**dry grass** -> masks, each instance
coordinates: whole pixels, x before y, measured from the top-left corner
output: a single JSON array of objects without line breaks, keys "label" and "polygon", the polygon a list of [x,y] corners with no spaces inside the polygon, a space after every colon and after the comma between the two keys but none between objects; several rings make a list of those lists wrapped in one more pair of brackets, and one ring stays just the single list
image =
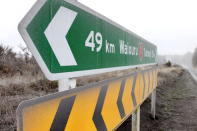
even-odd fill
[{"label": "dry grass", "polygon": [[33,98],[42,96],[53,92],[57,92],[57,82],[52,82],[45,79],[43,74],[33,58],[29,53],[27,49],[25,48],[21,49],[24,51],[23,54],[17,54],[9,47],[5,47],[7,46],[0,45],[0,119],[0,131],[15,131],[16,129],[16,110],[20,102]]},{"label": "dry grass", "polygon": [[39,81],[27,84],[11,84],[8,86],[0,86],[0,127],[0,131],[12,131],[16,130],[16,110],[20,102],[21,102],[24,100],[32,99],[33,98],[42,96],[53,92],[57,92],[57,82],[51,82],[47,80],[39,80]]}]

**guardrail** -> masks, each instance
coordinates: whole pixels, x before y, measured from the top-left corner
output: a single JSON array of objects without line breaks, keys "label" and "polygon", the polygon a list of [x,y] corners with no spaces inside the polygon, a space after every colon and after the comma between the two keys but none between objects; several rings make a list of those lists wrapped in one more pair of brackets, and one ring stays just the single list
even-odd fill
[{"label": "guardrail", "polygon": [[102,131],[109,131],[117,129],[131,114],[133,116],[132,123],[132,130],[139,130],[140,106],[147,98],[152,93],[151,113],[155,118],[155,107],[157,79],[157,74],[158,70],[156,66],[149,69],[134,72],[125,76],[114,78],[100,82],[62,92],[22,102],[19,106],[17,110],[17,127],[18,131],[65,131],[95,131],[93,130]]}]

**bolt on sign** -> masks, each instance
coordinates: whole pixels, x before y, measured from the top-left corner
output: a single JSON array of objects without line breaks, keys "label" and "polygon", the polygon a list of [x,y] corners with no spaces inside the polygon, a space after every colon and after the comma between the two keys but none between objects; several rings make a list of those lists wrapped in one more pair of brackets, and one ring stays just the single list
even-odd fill
[{"label": "bolt on sign", "polygon": [[17,112],[17,123],[18,131],[109,131],[117,129],[135,110],[139,106],[143,103],[143,102],[157,86],[157,68],[153,66],[153,68],[146,70],[135,72],[126,76],[111,79],[106,81],[88,85],[83,87],[61,92],[46,96],[31,100],[26,101],[19,105]]},{"label": "bolt on sign", "polygon": [[117,70],[126,69],[133,67],[154,64],[157,52],[156,46],[128,30],[105,17],[99,14],[87,7],[73,0],[38,0],[36,3],[19,24],[19,31],[25,42],[35,58],[44,73],[48,79],[53,80],[61,79],[108,72]]}]

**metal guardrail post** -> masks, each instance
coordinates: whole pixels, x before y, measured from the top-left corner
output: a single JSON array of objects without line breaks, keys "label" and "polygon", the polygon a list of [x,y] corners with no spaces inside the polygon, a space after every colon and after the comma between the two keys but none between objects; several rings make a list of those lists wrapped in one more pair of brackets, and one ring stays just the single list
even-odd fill
[{"label": "metal guardrail post", "polygon": [[140,105],[132,115],[132,127],[131,131],[140,131]]},{"label": "metal guardrail post", "polygon": [[151,115],[153,119],[155,119],[156,109],[156,89],[152,92],[151,97]]}]

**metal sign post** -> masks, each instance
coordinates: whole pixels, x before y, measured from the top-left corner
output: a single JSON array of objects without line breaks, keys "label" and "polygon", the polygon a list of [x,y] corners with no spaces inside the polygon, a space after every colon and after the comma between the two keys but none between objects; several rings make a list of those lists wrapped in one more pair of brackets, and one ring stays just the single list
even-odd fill
[{"label": "metal sign post", "polygon": [[132,130],[130,131],[140,131],[140,105],[132,115],[132,121],[131,119],[132,125]]},{"label": "metal sign post", "polygon": [[153,91],[151,95],[151,115],[153,119],[155,119],[156,109],[156,89],[154,90]]},{"label": "metal sign post", "polygon": [[76,79],[61,79],[63,80],[58,80],[58,90],[59,92],[72,89],[76,87]]}]

